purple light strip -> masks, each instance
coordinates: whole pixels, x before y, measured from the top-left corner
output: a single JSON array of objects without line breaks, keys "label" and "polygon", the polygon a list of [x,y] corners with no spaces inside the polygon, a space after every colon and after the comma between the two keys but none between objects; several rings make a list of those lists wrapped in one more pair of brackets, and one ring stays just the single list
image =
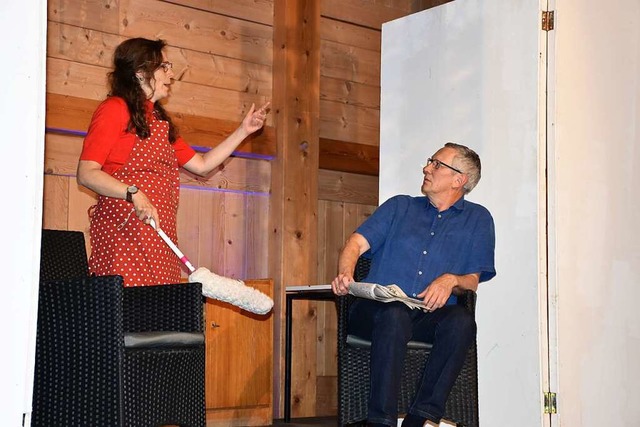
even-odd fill
[{"label": "purple light strip", "polygon": [[[265,160],[272,161],[276,156],[253,153],[242,152],[238,151],[233,151],[231,156],[240,158],[260,160]],[[87,133],[86,131],[82,131],[59,128],[47,127],[45,129],[46,132],[66,135],[78,136],[85,137]],[[205,153],[211,149],[210,147],[192,146],[195,151],[201,153]]]},{"label": "purple light strip", "polygon": [[180,188],[191,189],[201,191],[220,192],[231,193],[243,195],[255,196],[259,196],[270,197],[270,193],[268,192],[251,191],[245,190],[239,190],[229,189],[210,187],[199,186],[186,184],[180,184]]}]

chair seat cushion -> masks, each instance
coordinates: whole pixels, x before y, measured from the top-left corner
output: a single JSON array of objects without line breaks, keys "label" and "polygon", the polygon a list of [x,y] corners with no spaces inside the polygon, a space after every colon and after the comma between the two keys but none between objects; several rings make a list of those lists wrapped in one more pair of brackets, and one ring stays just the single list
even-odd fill
[{"label": "chair seat cushion", "polygon": [[[347,335],[346,343],[352,347],[361,348],[370,348],[371,342],[368,340],[358,337],[354,335]],[[409,341],[406,348],[411,349],[429,350],[432,348],[432,344],[424,342],[416,341]]]},{"label": "chair seat cushion", "polygon": [[124,340],[125,348],[129,349],[134,348],[144,348],[183,347],[195,346],[204,344],[204,334],[201,332],[186,332],[164,331],[158,332],[146,332],[124,333]]}]

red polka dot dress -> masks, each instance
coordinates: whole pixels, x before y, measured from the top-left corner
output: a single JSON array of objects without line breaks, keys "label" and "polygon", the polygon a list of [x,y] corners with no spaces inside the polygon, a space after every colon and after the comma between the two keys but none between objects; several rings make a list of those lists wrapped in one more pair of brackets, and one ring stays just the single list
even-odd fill
[{"label": "red polka dot dress", "polygon": [[[92,251],[89,261],[90,272],[99,275],[123,275],[125,286],[139,286],[180,283],[180,263],[177,257],[158,235],[152,227],[139,220],[133,211],[133,204],[121,199],[99,196],[98,203],[90,210],[90,236]],[[173,242],[177,242],[176,220],[179,198],[179,184],[178,161],[175,153],[168,140],[169,125],[166,121],[153,120],[150,124],[150,137],[143,140],[137,137],[129,158],[120,169],[114,172],[113,176],[128,185],[135,185],[149,198],[158,211],[161,228]]]}]

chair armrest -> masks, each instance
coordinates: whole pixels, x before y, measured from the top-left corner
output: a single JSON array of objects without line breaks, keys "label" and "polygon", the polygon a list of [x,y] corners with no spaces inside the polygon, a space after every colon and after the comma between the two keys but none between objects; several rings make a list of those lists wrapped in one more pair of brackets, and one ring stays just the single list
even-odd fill
[{"label": "chair armrest", "polygon": [[124,288],[123,303],[123,312],[124,332],[130,332],[173,331],[178,332],[204,332],[204,302],[200,283],[182,283],[177,284]]},{"label": "chair armrest", "polygon": [[338,346],[346,345],[346,342],[348,334],[348,322],[349,308],[351,304],[355,298],[353,295],[345,295],[343,296],[336,296],[337,320],[337,326]]},{"label": "chair armrest", "polygon": [[457,296],[457,305],[461,305],[467,309],[471,313],[475,315],[476,302],[477,298],[477,293],[471,290],[467,290],[462,294]]},{"label": "chair armrest", "polygon": [[86,415],[96,420],[113,421],[113,425],[119,425],[119,400],[121,389],[119,378],[121,368],[124,340],[122,330],[122,315],[121,306],[123,283],[122,276],[105,276],[41,282],[39,290],[33,401],[33,425],[65,425]]}]

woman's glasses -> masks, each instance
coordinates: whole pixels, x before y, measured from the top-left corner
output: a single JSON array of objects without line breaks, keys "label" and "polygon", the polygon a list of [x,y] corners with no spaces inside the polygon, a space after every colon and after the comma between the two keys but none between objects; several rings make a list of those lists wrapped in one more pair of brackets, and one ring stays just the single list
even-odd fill
[{"label": "woman's glasses", "polygon": [[163,68],[164,72],[168,72],[172,69],[173,65],[171,62],[165,61],[160,64],[159,68]]}]

